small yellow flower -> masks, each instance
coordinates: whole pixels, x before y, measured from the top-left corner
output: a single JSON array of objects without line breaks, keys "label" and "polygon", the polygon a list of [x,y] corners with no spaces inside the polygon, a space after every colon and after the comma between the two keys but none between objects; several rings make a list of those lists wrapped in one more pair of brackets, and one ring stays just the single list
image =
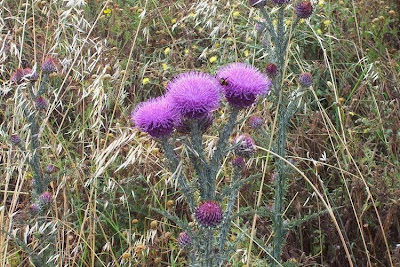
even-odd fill
[{"label": "small yellow flower", "polygon": [[216,62],[217,60],[217,56],[212,56],[211,58],[210,56],[209,62],[212,63]]},{"label": "small yellow flower", "polygon": [[252,41],[252,38],[251,37],[247,37],[246,40],[248,42]]},{"label": "small yellow flower", "polygon": [[244,56],[247,57],[249,56],[249,51],[247,50],[244,51]]},{"label": "small yellow flower", "polygon": [[166,49],[165,47],[164,54],[167,55],[169,54],[171,49],[168,47]]},{"label": "small yellow flower", "polygon": [[194,16],[195,18],[195,12],[194,14],[193,12],[189,14],[189,17],[193,18]]},{"label": "small yellow flower", "polygon": [[326,20],[323,22],[325,26],[329,26],[331,23],[331,21],[330,20]]},{"label": "small yellow flower", "polygon": [[325,1],[324,0],[320,0],[318,3],[318,5],[322,7],[325,3]]},{"label": "small yellow flower", "polygon": [[103,13],[106,14],[110,14],[112,10],[110,8],[106,8],[108,9],[105,9]]},{"label": "small yellow flower", "polygon": [[162,63],[162,67],[165,72],[168,68],[168,65],[166,63]]},{"label": "small yellow flower", "polygon": [[199,47],[196,45],[192,45],[192,49],[197,49]]},{"label": "small yellow flower", "polygon": [[318,28],[317,31],[318,34],[322,34],[323,33],[321,29]]},{"label": "small yellow flower", "polygon": [[150,79],[146,77],[147,78],[143,78],[142,83],[142,85],[145,85],[149,83],[150,81]]},{"label": "small yellow flower", "polygon": [[214,46],[216,49],[219,48],[220,44],[218,43],[217,42]]},{"label": "small yellow flower", "polygon": [[233,11],[233,17],[237,17],[241,14],[240,13],[239,11],[235,11],[234,13]]},{"label": "small yellow flower", "polygon": [[174,18],[172,19],[171,20],[171,24],[174,24],[178,21]]},{"label": "small yellow flower", "polygon": [[184,52],[186,54],[190,53],[189,52],[189,49],[185,49]]},{"label": "small yellow flower", "polygon": [[286,21],[285,19],[285,24],[286,26],[290,26],[292,23],[293,22],[289,19],[287,19]]},{"label": "small yellow flower", "polygon": [[180,26],[180,28],[185,28],[186,26],[183,22]]},{"label": "small yellow flower", "polygon": [[277,24],[277,20],[275,20],[277,19],[273,20],[273,25],[276,26]]},{"label": "small yellow flower", "polygon": [[304,19],[300,19],[299,23],[302,24],[306,21]]},{"label": "small yellow flower", "polygon": [[27,174],[26,172],[25,179],[27,180],[31,180],[33,177],[32,173],[28,172]]}]

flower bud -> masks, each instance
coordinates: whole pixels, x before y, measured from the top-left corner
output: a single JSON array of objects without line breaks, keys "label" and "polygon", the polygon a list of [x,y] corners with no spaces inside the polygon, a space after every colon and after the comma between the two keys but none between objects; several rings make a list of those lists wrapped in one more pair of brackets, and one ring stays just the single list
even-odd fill
[{"label": "flower bud", "polygon": [[45,172],[48,174],[52,174],[58,171],[58,168],[55,166],[51,164],[50,164],[46,167]]},{"label": "flower bud", "polygon": [[255,150],[254,146],[254,142],[250,136],[246,134],[244,134],[237,137],[234,142],[236,146],[234,149],[235,154],[241,157],[248,158],[249,158],[254,155]]},{"label": "flower bud", "polygon": [[300,82],[301,86],[306,87],[310,87],[312,84],[312,77],[311,73],[304,73],[299,76],[299,84]]},{"label": "flower bud", "polygon": [[55,58],[48,56],[43,62],[41,68],[44,74],[50,74],[54,72],[57,72],[57,68],[56,63],[54,59]]},{"label": "flower bud", "polygon": [[313,11],[313,7],[310,1],[302,1],[297,4],[295,9],[296,11],[297,16],[301,18],[306,18],[310,17]]},{"label": "flower bud", "polygon": [[260,117],[256,116],[251,116],[249,122],[250,120],[250,126],[254,129],[258,129],[262,126],[263,122],[263,121]]},{"label": "flower bud", "polygon": [[36,71],[33,70],[29,68],[24,68],[26,69],[23,69],[24,74],[24,78],[25,78],[31,81],[36,81],[39,77]]},{"label": "flower bud", "polygon": [[36,99],[35,103],[36,109],[41,110],[45,110],[47,107],[47,102],[43,97],[40,96]]},{"label": "flower bud", "polygon": [[21,83],[23,79],[24,75],[24,70],[20,68],[18,68],[11,76],[10,81],[17,84]]},{"label": "flower bud", "polygon": [[190,245],[191,245],[191,239],[189,235],[185,232],[181,232],[179,235],[179,246],[181,249],[186,247]]},{"label": "flower bud", "polygon": [[45,209],[45,210],[49,208],[53,200],[53,197],[51,193],[47,191],[43,193],[39,196],[39,204],[41,208]]},{"label": "flower bud", "polygon": [[268,77],[272,79],[273,78],[277,75],[278,71],[278,70],[277,66],[273,63],[269,63],[266,68],[266,72]]},{"label": "flower bud", "polygon": [[41,209],[40,205],[36,203],[34,203],[29,207],[29,211],[32,215],[33,216],[34,216],[40,213]]},{"label": "flower bud", "polygon": [[12,136],[11,134],[10,141],[13,145],[17,145],[21,142],[21,138],[16,134],[13,134]]},{"label": "flower bud", "polygon": [[246,165],[244,159],[241,157],[236,157],[233,161],[232,165],[237,169],[240,170],[244,169]]}]

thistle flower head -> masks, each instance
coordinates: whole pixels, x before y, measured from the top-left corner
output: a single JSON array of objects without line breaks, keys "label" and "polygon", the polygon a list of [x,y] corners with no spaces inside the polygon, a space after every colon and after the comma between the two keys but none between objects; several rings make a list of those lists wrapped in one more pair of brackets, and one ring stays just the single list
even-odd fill
[{"label": "thistle flower head", "polygon": [[[200,129],[203,133],[207,131],[208,128],[212,125],[214,118],[213,114],[212,113],[208,113],[198,118],[197,119]],[[176,129],[179,133],[186,134],[190,133],[191,129],[190,122],[191,124],[191,119],[186,118],[182,118],[178,124],[176,125]]]},{"label": "thistle flower head", "polygon": [[50,74],[54,72],[57,72],[57,68],[56,63],[54,58],[50,56],[46,57],[41,66],[42,71],[46,74]]},{"label": "thistle flower head", "polygon": [[297,3],[295,10],[298,17],[302,18],[306,18],[310,17],[313,11],[313,7],[310,1],[299,1],[301,2]]},{"label": "thistle flower head", "polygon": [[267,1],[268,0],[249,0],[249,4],[251,7],[260,8],[266,5]]},{"label": "thistle flower head", "polygon": [[233,106],[239,108],[246,108],[252,105],[255,101],[258,95],[264,94],[269,92],[271,85],[271,81],[255,68],[249,65],[241,63],[231,63],[220,69],[217,74],[217,78],[221,81],[227,101]]},{"label": "thistle flower head", "polygon": [[240,170],[244,169],[246,165],[244,159],[241,157],[236,157],[233,161],[232,163],[234,167],[235,168],[239,170]]},{"label": "thistle flower head", "polygon": [[199,72],[190,72],[179,75],[170,82],[167,87],[167,95],[171,100],[176,110],[179,111],[182,116],[188,118],[198,118],[203,116],[218,108],[220,104],[220,87],[218,81],[213,77],[207,74]]},{"label": "thistle flower head", "polygon": [[180,248],[184,248],[190,245],[191,245],[191,239],[189,235],[185,232],[181,232],[179,235],[179,244]]},{"label": "thistle flower head", "polygon": [[234,151],[236,155],[241,156],[239,157],[249,158],[253,155],[255,151],[254,142],[250,136],[246,134],[243,134],[239,136],[234,140],[235,146]]},{"label": "thistle flower head", "polygon": [[11,76],[10,81],[14,83],[18,84],[22,82],[24,77],[24,70],[21,68],[17,68],[19,69],[16,69],[14,73]]},{"label": "thistle flower head", "polygon": [[39,96],[35,101],[35,105],[38,110],[45,110],[47,107],[47,101],[41,96]]},{"label": "thistle flower head", "polygon": [[268,77],[272,79],[273,78],[277,75],[278,71],[278,70],[277,66],[273,63],[269,63],[266,68],[266,72]]},{"label": "thistle flower head", "polygon": [[312,77],[311,73],[302,73],[299,77],[299,84],[300,82],[301,86],[306,87],[310,87],[312,84]]},{"label": "thistle flower head", "polygon": [[145,102],[140,103],[132,113],[131,118],[132,121],[138,128],[147,133],[154,138],[161,138],[166,137],[171,134],[180,118],[179,113],[174,109],[172,104],[169,98],[163,97],[159,97],[157,98],[151,99]]},{"label": "thistle flower head", "polygon": [[39,212],[40,214],[41,209],[40,205],[36,203],[32,203],[34,204],[31,204],[29,208],[29,212],[34,216],[38,214]]},{"label": "thistle flower head", "polygon": [[44,209],[48,209],[50,206],[53,200],[53,197],[51,193],[47,191],[43,193],[39,196],[39,203],[40,207]]},{"label": "thistle flower head", "polygon": [[217,203],[213,201],[206,201],[198,206],[195,212],[195,218],[196,220],[199,224],[200,225],[204,227],[214,227],[218,225],[222,222],[223,218],[223,213],[221,208],[218,203]]},{"label": "thistle flower head", "polygon": [[18,145],[21,141],[21,138],[16,134],[12,134],[10,138],[10,142],[14,145]]},{"label": "thistle flower head", "polygon": [[250,120],[250,125],[253,129],[257,129],[261,127],[263,123],[263,121],[260,117],[256,116],[252,116],[251,118],[250,116],[249,122]]}]

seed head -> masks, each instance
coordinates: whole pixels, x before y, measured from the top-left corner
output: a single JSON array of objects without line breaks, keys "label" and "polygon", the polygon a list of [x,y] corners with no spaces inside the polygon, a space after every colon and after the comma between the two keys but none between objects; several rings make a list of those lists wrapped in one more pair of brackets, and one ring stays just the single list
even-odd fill
[{"label": "seed head", "polygon": [[313,11],[313,7],[310,1],[300,1],[296,6],[296,8],[295,8],[297,16],[301,18],[306,18],[310,17]]},{"label": "seed head", "polygon": [[243,170],[246,166],[244,159],[241,157],[236,157],[233,161],[233,163],[232,163],[234,167],[235,168],[239,170]]},{"label": "seed head", "polygon": [[217,202],[211,201],[206,201],[198,206],[195,212],[195,218],[196,220],[199,224],[200,225],[204,227],[214,227],[218,225],[222,222],[223,218],[223,215],[222,210]]}]

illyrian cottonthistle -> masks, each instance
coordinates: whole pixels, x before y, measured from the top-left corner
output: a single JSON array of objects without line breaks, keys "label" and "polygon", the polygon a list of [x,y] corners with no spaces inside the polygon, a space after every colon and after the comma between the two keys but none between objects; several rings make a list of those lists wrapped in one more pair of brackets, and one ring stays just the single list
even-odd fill
[{"label": "illyrian cottonthistle", "polygon": [[24,78],[28,79],[30,81],[35,81],[39,78],[38,73],[30,68],[27,68],[23,69],[24,74]]},{"label": "illyrian cottonthistle", "polygon": [[239,170],[241,170],[245,168],[246,166],[246,164],[243,158],[241,157],[238,157],[234,158],[234,159],[232,163],[233,167]]},{"label": "illyrian cottonthistle", "polygon": [[298,17],[301,18],[306,18],[310,17],[313,11],[313,7],[310,1],[299,1],[301,2],[297,3],[295,10]]},{"label": "illyrian cottonthistle", "polygon": [[302,73],[299,77],[299,82],[301,86],[306,87],[310,87],[312,84],[312,77],[311,73]]},{"label": "illyrian cottonthistle", "polygon": [[189,235],[185,232],[181,232],[179,235],[179,247],[182,249],[186,247],[191,245],[191,239]]},{"label": "illyrian cottonthistle", "polygon": [[24,75],[24,70],[21,68],[17,68],[19,69],[16,69],[14,73],[11,76],[10,81],[17,84],[21,83],[23,79]]},{"label": "illyrian cottonthistle", "polygon": [[178,112],[177,112],[169,98],[163,97],[159,97],[157,98],[151,99],[145,102],[140,103],[132,113],[131,118],[132,122],[141,130],[147,133],[151,136],[155,138],[164,138],[170,135],[174,129],[175,125],[179,122],[180,116]]},{"label": "illyrian cottonthistle", "polygon": [[278,68],[277,68],[276,64],[272,63],[269,63],[266,68],[266,72],[268,77],[272,79],[276,76],[278,72]]},{"label": "illyrian cottonthistle", "polygon": [[220,69],[217,73],[217,77],[221,82],[224,91],[225,97],[229,104],[237,108],[243,109],[248,107],[255,103],[257,96],[268,93],[271,89],[271,81],[255,68],[249,65],[242,63],[231,63]]},{"label": "illyrian cottonthistle", "polygon": [[253,156],[255,151],[254,142],[250,136],[246,134],[243,134],[239,136],[234,140],[235,146],[234,151],[236,155],[241,156],[239,157],[249,158]]},{"label": "illyrian cottonthistle", "polygon": [[39,96],[35,101],[35,105],[38,110],[45,110],[47,107],[47,101],[41,96]]},{"label": "illyrian cottonthistle", "polygon": [[221,208],[217,202],[211,201],[206,201],[198,206],[195,212],[195,218],[199,225],[205,227],[211,227],[209,228],[215,227],[221,223],[223,219],[223,213]]},{"label": "illyrian cottonthistle", "polygon": [[173,79],[167,86],[166,90],[167,92],[166,97],[170,98],[174,107],[183,117],[192,119],[195,118],[200,118],[213,111],[219,108],[220,104],[220,86],[217,80],[213,77],[211,75],[199,72],[188,72],[180,75]]}]

